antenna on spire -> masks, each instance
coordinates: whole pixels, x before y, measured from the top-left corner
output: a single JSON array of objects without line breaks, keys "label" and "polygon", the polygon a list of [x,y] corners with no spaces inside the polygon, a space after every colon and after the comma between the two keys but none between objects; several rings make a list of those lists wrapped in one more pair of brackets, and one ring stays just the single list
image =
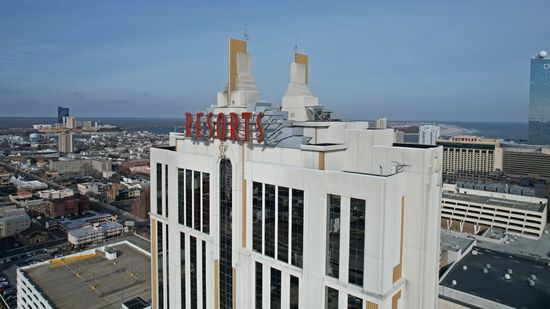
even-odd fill
[{"label": "antenna on spire", "polygon": [[249,37],[247,29],[247,24],[243,25],[245,26],[244,33],[244,37],[245,41],[248,41],[249,39]]},{"label": "antenna on spire", "polygon": [[298,42],[297,35],[295,35],[295,39],[294,52],[297,53],[298,49]]}]

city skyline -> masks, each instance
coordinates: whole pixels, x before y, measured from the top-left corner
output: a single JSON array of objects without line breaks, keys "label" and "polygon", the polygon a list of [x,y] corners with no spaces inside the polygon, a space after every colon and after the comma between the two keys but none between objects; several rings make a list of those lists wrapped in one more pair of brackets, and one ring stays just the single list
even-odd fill
[{"label": "city skyline", "polygon": [[88,117],[98,116],[161,117],[180,115],[216,103],[213,94],[225,87],[225,42],[231,36],[241,38],[245,29],[250,36],[249,47],[255,58],[253,73],[265,101],[279,104],[288,80],[288,65],[291,61],[296,38],[299,50],[309,54],[312,67],[311,86],[323,105],[347,119],[372,119],[386,115],[390,120],[527,121],[529,93],[529,60],[542,49],[549,49],[544,45],[545,29],[539,25],[545,11],[535,4],[525,7],[517,3],[488,1],[483,3],[464,3],[442,4],[427,2],[411,4],[399,2],[338,5],[332,4],[266,4],[240,3],[229,5],[178,4],[170,3],[133,6],[129,3],[98,3],[91,7],[81,4],[19,2],[1,5],[0,26],[8,31],[0,32],[0,103],[7,111],[4,116],[27,116],[50,115],[58,105],[70,107],[73,114]]}]

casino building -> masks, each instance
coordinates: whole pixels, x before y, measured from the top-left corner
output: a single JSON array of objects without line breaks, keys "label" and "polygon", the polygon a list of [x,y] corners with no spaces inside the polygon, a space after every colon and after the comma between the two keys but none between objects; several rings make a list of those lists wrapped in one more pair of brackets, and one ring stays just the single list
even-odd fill
[{"label": "casino building", "polygon": [[308,57],[297,52],[290,66],[290,81],[280,107],[263,102],[252,74],[252,59],[245,41],[229,39],[229,70],[227,87],[217,95],[217,103],[201,113],[187,114],[185,133],[170,133],[170,147],[151,148],[151,186],[152,308],[159,308],[425,308],[436,308],[437,301],[442,161],[442,146],[395,144],[393,129],[368,129],[368,122],[348,122],[337,119],[313,95],[308,86]]}]

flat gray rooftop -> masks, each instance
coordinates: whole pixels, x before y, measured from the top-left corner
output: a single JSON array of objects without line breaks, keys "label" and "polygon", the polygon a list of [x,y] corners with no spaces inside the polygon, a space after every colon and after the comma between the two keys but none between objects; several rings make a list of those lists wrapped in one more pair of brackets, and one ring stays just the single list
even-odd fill
[{"label": "flat gray rooftop", "polygon": [[453,233],[446,230],[441,230],[440,238],[441,246],[444,249],[454,251],[459,251],[463,252],[475,241],[474,239],[459,235],[457,233]]},{"label": "flat gray rooftop", "polygon": [[[550,267],[546,262],[477,247],[474,247],[466,256],[456,263],[440,284],[449,288],[460,291],[515,308],[527,308],[532,309],[547,308],[550,303]],[[508,268],[512,270],[511,279],[505,280],[504,275],[508,272]],[[534,274],[536,278],[534,286],[530,286],[528,281]],[[483,268],[487,268],[487,264],[491,265],[487,273],[483,273]],[[456,279],[456,285],[451,284]],[[464,265],[468,269],[463,269]]]},{"label": "flat gray rooftop", "polygon": [[452,199],[466,202],[475,203],[485,204],[493,206],[505,207],[542,213],[546,205],[546,204],[509,200],[497,198],[486,196],[474,195],[470,194],[458,193],[442,192],[442,198]]},{"label": "flat gray rooftop", "polygon": [[23,270],[26,275],[35,286],[46,295],[48,301],[58,308],[120,308],[123,301],[138,297],[150,302],[151,298],[150,289],[150,257],[126,244],[118,244],[111,247],[118,252],[117,258],[111,261],[100,255],[54,267],[47,264]]}]

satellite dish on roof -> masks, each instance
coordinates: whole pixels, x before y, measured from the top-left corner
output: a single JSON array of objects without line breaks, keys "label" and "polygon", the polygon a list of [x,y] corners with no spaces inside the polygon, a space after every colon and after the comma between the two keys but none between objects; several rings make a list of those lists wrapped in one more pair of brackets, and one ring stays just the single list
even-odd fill
[{"label": "satellite dish on roof", "polygon": [[538,55],[540,57],[538,58],[543,58],[547,57],[548,54],[547,51],[543,50],[541,51],[540,51]]}]

